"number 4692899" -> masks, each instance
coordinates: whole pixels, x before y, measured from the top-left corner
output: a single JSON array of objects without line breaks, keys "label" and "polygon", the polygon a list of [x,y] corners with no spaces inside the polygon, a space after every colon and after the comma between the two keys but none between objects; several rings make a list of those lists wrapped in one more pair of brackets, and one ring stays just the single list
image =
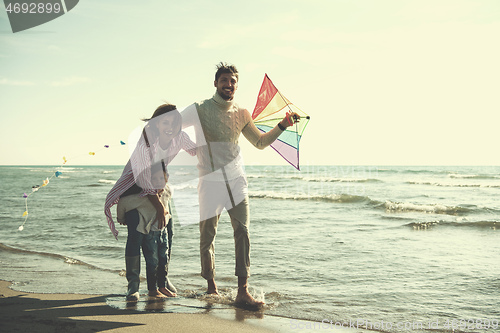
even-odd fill
[{"label": "number 4692899", "polygon": [[26,14],[42,14],[59,13],[62,9],[59,3],[54,4],[50,3],[9,3],[6,7],[6,12],[10,14],[13,13],[17,14],[21,13]]}]

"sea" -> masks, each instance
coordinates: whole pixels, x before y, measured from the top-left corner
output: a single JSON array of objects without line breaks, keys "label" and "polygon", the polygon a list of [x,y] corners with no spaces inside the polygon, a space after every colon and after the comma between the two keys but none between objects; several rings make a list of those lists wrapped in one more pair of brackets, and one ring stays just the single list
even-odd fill
[{"label": "sea", "polygon": [[[500,167],[486,166],[326,166],[304,165],[299,172],[290,166],[246,166],[250,200],[251,263],[250,292],[267,303],[262,315],[290,319],[290,331],[333,331],[340,327],[356,327],[379,332],[494,332],[500,329]],[[125,226],[118,226],[120,233],[117,241],[109,230],[103,211],[105,196],[122,173],[123,166],[1,166],[0,253],[0,279],[12,281],[14,289],[27,292],[101,294],[122,298],[126,291],[124,252],[127,231]],[[177,165],[169,168],[171,186],[174,190],[175,232],[169,276],[178,289],[179,299],[202,299],[207,283],[200,277],[197,183],[196,167]],[[216,241],[216,280],[221,292],[221,303],[230,304],[236,292],[233,231],[228,215],[225,211],[220,219]],[[143,278],[141,294],[148,292]]]}]

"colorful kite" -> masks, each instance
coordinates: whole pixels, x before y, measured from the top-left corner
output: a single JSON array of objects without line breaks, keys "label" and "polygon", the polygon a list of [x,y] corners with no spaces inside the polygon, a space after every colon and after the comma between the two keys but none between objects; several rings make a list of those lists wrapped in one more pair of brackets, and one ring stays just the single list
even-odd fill
[{"label": "colorful kite", "polygon": [[266,73],[260,90],[255,108],[253,112],[252,117],[257,128],[262,132],[267,133],[272,129],[286,116],[292,112],[296,112],[302,118],[292,126],[288,127],[278,138],[275,142],[270,146],[287,161],[298,170],[300,170],[299,159],[299,144],[303,133],[309,121],[310,117],[284,97],[274,85]]}]

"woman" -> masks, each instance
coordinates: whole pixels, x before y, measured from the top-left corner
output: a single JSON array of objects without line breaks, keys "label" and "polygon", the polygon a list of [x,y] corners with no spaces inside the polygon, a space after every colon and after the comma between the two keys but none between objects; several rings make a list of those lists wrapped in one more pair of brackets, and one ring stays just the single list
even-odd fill
[{"label": "woman", "polygon": [[[106,197],[105,206],[105,214],[112,233],[117,238],[118,232],[115,227],[111,212],[111,207],[119,202],[120,198],[131,195],[139,195],[139,197],[147,197],[156,211],[156,219],[160,230],[166,227],[168,234],[167,262],[165,264],[166,287],[172,294],[176,292],[175,288],[170,282],[167,275],[170,256],[173,232],[172,228],[173,224],[171,217],[167,222],[165,218],[170,209],[162,203],[157,194],[160,189],[152,182],[151,165],[160,162],[166,166],[178,153],[182,149],[194,156],[195,152],[195,145],[186,133],[181,131],[182,123],[181,117],[175,106],[170,104],[164,104],[157,108],[150,119],[144,119],[147,123],[136,147],[121,176]],[[138,222],[138,213],[133,211],[127,214],[130,220],[123,223],[128,225],[128,234],[125,254],[128,285],[127,300],[134,301],[138,300],[140,264],[140,233],[136,232],[134,227]]]}]

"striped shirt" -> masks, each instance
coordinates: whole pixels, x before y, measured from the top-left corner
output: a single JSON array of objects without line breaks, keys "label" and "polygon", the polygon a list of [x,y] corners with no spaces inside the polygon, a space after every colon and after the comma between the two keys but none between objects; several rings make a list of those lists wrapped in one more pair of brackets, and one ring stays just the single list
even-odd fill
[{"label": "striped shirt", "polygon": [[[118,203],[121,195],[135,184],[142,188],[140,196],[152,195],[156,195],[158,189],[155,189],[151,182],[151,172],[150,168],[159,148],[158,140],[150,146],[148,146],[142,135],[135,150],[124,169],[121,176],[107,195],[105,202],[104,212],[106,216],[109,228],[117,240],[118,231],[113,220],[111,212],[111,207]],[[185,132],[181,131],[179,135],[172,140],[164,158],[165,164],[168,165],[178,153],[182,149],[194,156],[196,153],[196,146]]]}]

